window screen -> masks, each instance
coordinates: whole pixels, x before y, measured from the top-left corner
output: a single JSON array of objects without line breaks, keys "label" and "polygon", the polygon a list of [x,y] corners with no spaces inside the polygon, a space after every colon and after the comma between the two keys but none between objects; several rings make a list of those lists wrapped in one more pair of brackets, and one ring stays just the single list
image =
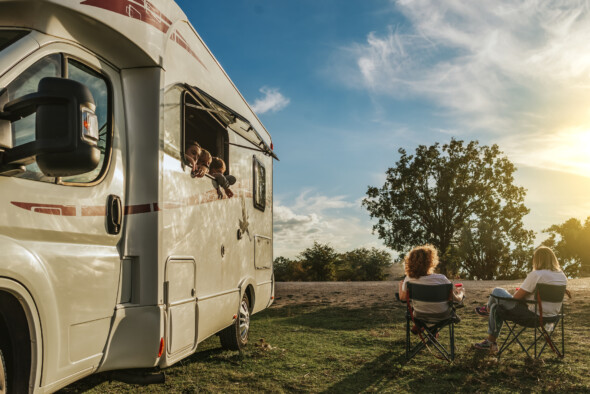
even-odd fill
[{"label": "window screen", "polygon": [[254,187],[253,194],[253,201],[255,208],[264,211],[266,204],[266,172],[265,168],[261,162],[254,155],[253,160],[253,183]]}]

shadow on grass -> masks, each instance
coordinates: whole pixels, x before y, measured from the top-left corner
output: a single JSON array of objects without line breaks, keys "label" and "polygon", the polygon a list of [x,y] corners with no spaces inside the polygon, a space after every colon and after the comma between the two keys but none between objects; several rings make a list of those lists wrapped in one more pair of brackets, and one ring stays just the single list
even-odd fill
[{"label": "shadow on grass", "polygon": [[85,378],[67,386],[56,392],[58,393],[78,393],[88,391],[103,383],[111,380],[111,372],[103,372],[95,375],[91,375]]},{"label": "shadow on grass", "polygon": [[472,357],[459,363],[450,363],[446,361],[437,359],[427,352],[409,360],[405,360],[405,341],[401,340],[393,344],[395,349],[379,356],[372,361],[366,363],[359,369],[322,392],[327,393],[347,393],[381,391],[387,391],[393,387],[410,392],[441,392],[441,389],[446,390],[455,389],[460,392],[471,392],[476,390],[482,382],[478,379],[466,379],[467,375],[477,376],[477,369],[486,363],[486,356],[479,353],[472,353]]},{"label": "shadow on grass", "polygon": [[[244,358],[243,354],[236,352],[230,352],[219,347],[210,349],[199,351],[181,361],[180,364],[189,365],[196,363],[219,364],[229,364],[238,365]],[[119,384],[124,385],[123,381],[118,376],[128,370],[118,370],[120,371],[109,371],[91,375],[72,384],[61,389],[58,393],[77,393],[89,391],[106,382],[116,382]],[[127,386],[135,389],[141,391],[141,387],[155,385],[155,387],[166,387],[161,383],[147,383],[143,384],[131,384]],[[167,381],[174,378],[177,373],[175,368],[169,368],[161,370],[167,375]],[[142,369],[129,370],[132,373],[139,374],[156,372],[156,368]]]},{"label": "shadow on grass", "polygon": [[361,392],[373,387],[376,388],[382,385],[383,382],[390,380],[395,377],[396,373],[405,361],[405,355],[390,351],[382,354],[370,362],[366,363],[357,371],[323,391],[325,393],[334,393]]},{"label": "shadow on grass", "polygon": [[314,329],[339,330],[351,331],[372,329],[380,325],[388,325],[405,323],[405,309],[397,308],[376,308],[378,307],[352,309],[343,307],[323,307],[325,306],[305,307],[298,306],[296,307],[286,307],[279,309],[268,309],[261,318],[280,319],[276,324],[295,326],[302,326]]}]

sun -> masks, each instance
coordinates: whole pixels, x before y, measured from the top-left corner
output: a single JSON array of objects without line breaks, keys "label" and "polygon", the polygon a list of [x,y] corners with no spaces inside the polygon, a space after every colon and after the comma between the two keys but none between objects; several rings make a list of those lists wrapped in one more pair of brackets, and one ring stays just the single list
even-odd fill
[{"label": "sun", "polygon": [[588,177],[590,177],[590,128],[574,128],[572,129],[564,130],[557,134],[557,138],[553,152],[555,155],[555,159],[564,170]]}]

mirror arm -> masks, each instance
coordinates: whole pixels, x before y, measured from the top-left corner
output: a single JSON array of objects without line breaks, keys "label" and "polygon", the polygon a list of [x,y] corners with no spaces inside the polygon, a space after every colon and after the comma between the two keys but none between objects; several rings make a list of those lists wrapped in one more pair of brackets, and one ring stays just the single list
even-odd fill
[{"label": "mirror arm", "polygon": [[34,162],[34,159],[37,152],[37,141],[32,141],[5,151],[2,156],[2,160],[0,164],[7,165],[15,164],[22,165],[26,165]]},{"label": "mirror arm", "polygon": [[16,99],[6,104],[0,114],[0,119],[6,120],[13,122],[35,113],[39,105],[48,104],[62,104],[68,101],[65,97],[58,97],[41,93],[32,93]]}]

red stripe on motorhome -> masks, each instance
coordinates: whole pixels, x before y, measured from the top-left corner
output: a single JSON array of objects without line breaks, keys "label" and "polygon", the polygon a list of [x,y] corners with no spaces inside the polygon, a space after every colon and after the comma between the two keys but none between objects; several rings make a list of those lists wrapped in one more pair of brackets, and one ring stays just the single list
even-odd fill
[{"label": "red stripe on motorhome", "polygon": [[[84,0],[80,4],[104,9],[125,16],[136,19],[155,27],[166,34],[173,22],[167,17],[150,2],[142,0]],[[170,35],[170,39],[175,42],[192,56],[206,69],[205,65],[189,45],[185,38],[176,30],[175,32]]]},{"label": "red stripe on motorhome", "polygon": [[30,203],[22,202],[18,202],[12,201],[11,204],[23,209],[38,213],[62,216],[76,216],[76,206],[52,204]]},{"label": "red stripe on motorhome", "polygon": [[150,2],[142,0],[85,0],[79,4],[105,9],[131,18],[136,19],[153,26],[164,33],[167,32],[172,22],[155,7]]},{"label": "red stripe on motorhome", "polygon": [[180,33],[176,30],[170,37],[170,39],[177,43],[180,46],[188,52],[192,56],[206,69],[208,68],[205,65],[196,54],[190,47],[188,43]]},{"label": "red stripe on motorhome", "polygon": [[[170,202],[150,203],[131,205],[124,206],[124,214],[129,215],[163,211],[168,210],[177,209],[188,206],[194,206],[214,202],[219,200],[216,189],[213,189],[201,194],[197,194],[189,197],[183,201],[177,202],[172,201]],[[81,214],[77,214],[77,210],[76,206],[69,205],[47,204],[25,202],[11,201],[11,204],[23,209],[36,213],[40,213],[61,216],[81,216],[85,217],[100,216],[106,216],[106,206],[82,206],[80,210]],[[248,189],[235,190],[236,194],[235,198],[241,196],[245,198],[252,198],[252,194]],[[227,200],[227,195],[222,198]]]}]

